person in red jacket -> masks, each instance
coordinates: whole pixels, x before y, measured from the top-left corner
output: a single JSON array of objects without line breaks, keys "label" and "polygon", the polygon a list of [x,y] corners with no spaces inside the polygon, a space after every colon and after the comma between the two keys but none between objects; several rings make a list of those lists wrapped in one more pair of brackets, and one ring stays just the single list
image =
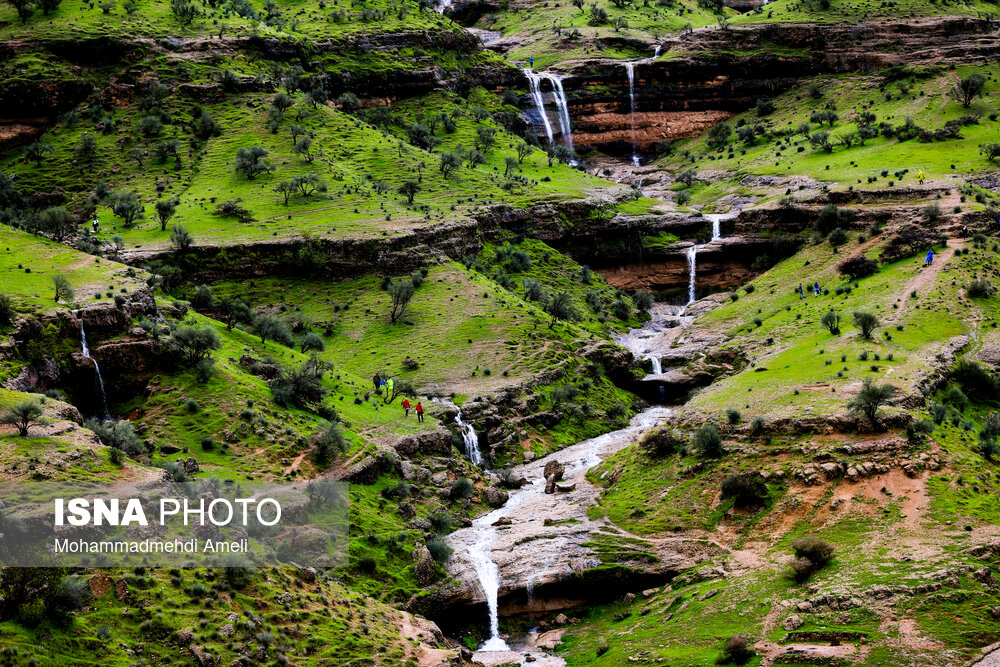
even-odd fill
[{"label": "person in red jacket", "polygon": [[405,397],[402,403],[402,406],[404,410],[404,416],[407,418],[410,410],[410,403],[407,398],[406,400]]},{"label": "person in red jacket", "polygon": [[423,408],[422,403],[418,402],[415,409],[417,416],[419,422],[423,422],[424,418],[423,413]]}]

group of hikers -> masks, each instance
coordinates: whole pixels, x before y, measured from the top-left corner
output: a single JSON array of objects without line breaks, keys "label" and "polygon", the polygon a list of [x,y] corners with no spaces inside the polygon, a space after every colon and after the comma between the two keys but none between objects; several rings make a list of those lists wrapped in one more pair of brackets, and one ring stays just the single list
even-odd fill
[{"label": "group of hikers", "polygon": [[[819,296],[822,294],[822,290],[817,281],[813,283],[815,284],[811,288],[815,296]],[[799,295],[801,299],[807,298],[802,284],[801,282],[796,290]]]},{"label": "group of hikers", "polygon": [[[417,417],[419,423],[424,421],[424,411],[421,403],[418,399],[415,409]],[[402,405],[404,412],[404,417],[408,417],[412,405],[408,399],[404,398]]]}]

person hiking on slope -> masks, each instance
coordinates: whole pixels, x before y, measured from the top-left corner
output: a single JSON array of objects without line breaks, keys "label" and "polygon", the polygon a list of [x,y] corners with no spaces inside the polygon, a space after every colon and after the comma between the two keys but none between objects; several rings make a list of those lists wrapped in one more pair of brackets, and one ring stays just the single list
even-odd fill
[{"label": "person hiking on slope", "polygon": [[819,282],[814,282],[814,295],[817,296],[821,295],[821,289],[818,283]]},{"label": "person hiking on slope", "polygon": [[925,263],[925,265],[930,266],[932,263],[934,255],[934,253],[933,249],[929,249],[927,253]]},{"label": "person hiking on slope", "polygon": [[923,184],[925,179],[924,171],[920,170],[919,169],[917,177],[920,184]]},{"label": "person hiking on slope", "polygon": [[415,409],[418,420],[418,423],[422,423],[424,420],[423,412],[424,413],[422,404],[418,401]]},{"label": "person hiking on slope", "polygon": [[806,298],[804,293],[804,289],[802,283],[800,283],[797,290],[800,297],[800,299],[802,299]]},{"label": "person hiking on slope", "polygon": [[409,400],[404,398],[404,399],[402,403],[402,407],[404,410],[404,416],[407,418],[411,407]]}]

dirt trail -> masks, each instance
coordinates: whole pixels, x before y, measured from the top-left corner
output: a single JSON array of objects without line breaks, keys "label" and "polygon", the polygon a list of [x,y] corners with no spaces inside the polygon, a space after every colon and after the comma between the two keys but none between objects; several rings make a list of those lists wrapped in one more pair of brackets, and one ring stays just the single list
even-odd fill
[{"label": "dirt trail", "polygon": [[950,238],[947,242],[947,249],[935,255],[933,262],[929,267],[925,266],[916,277],[907,284],[899,293],[900,307],[887,319],[887,323],[895,324],[903,319],[917,301],[909,296],[915,291],[920,296],[924,296],[932,291],[937,282],[938,278],[946,263],[954,257],[956,250],[964,244],[964,239]]}]

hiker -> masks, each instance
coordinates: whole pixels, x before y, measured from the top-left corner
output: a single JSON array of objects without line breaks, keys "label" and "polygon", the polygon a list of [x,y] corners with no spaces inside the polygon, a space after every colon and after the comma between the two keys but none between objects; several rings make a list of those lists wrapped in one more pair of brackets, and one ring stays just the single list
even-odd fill
[{"label": "hiker", "polygon": [[100,227],[98,219],[95,217],[92,222],[92,229],[95,234],[99,232],[99,227]]},{"label": "hiker", "polygon": [[933,260],[934,253],[933,249],[929,249],[927,253],[925,263],[925,265],[931,265]]},{"label": "hiker", "polygon": [[802,284],[800,281],[800,283],[797,290],[801,300],[805,298],[804,289]]},{"label": "hiker", "polygon": [[418,423],[422,423],[424,420],[423,412],[423,408],[422,404],[418,401],[415,409],[418,420]]},{"label": "hiker", "polygon": [[402,403],[402,406],[404,410],[404,416],[407,418],[410,410],[410,403],[407,398],[406,400],[405,397]]},{"label": "hiker", "polygon": [[821,289],[817,281],[814,284],[814,292],[815,296],[817,296],[821,295]]},{"label": "hiker", "polygon": [[924,171],[920,170],[919,169],[917,177],[920,184],[923,184],[925,179]]},{"label": "hiker", "polygon": [[534,57],[529,57],[529,67],[532,68],[533,68]]},{"label": "hiker", "polygon": [[963,225],[961,234],[963,239],[968,237],[968,227],[965,225]]}]

